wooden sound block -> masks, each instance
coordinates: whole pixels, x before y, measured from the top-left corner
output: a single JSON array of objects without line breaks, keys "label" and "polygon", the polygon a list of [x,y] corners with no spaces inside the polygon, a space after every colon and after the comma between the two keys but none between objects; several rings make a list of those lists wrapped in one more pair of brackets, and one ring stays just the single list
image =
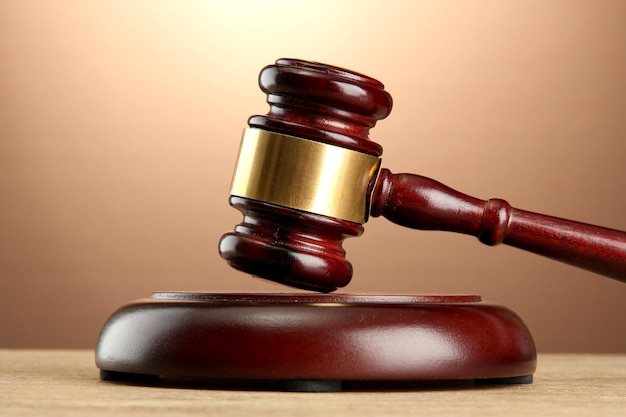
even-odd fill
[{"label": "wooden sound block", "polygon": [[96,362],[103,380],[157,382],[183,378],[209,381],[216,387],[231,385],[238,382],[268,389],[303,391],[336,391],[355,381],[373,383],[382,390],[400,381],[472,381],[502,383],[530,383],[536,367],[536,349],[530,333],[520,318],[508,308],[483,302],[476,295],[442,296],[318,294],[251,294],[160,292],[122,307],[109,318],[100,335],[96,351]]}]

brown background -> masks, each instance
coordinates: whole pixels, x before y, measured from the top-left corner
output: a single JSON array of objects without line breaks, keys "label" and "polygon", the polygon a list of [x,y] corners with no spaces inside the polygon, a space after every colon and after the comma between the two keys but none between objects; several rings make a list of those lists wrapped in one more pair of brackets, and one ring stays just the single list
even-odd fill
[{"label": "brown background", "polygon": [[[372,131],[372,138],[385,147],[385,166],[396,172],[413,172],[428,176],[480,198],[503,197],[517,207],[626,230],[626,45],[626,2],[557,0],[499,1],[339,1],[285,2],[36,1],[1,1],[0,7],[0,347],[93,347],[102,322],[116,307],[157,290],[248,291],[287,291],[284,287],[248,277],[229,268],[217,255],[217,240],[241,219],[227,204],[228,189],[241,130],[248,116],[268,109],[255,81],[259,70],[279,57],[298,57],[351,68],[380,79],[395,98],[393,114]],[[468,236],[406,230],[380,219],[371,219],[363,236],[344,244],[357,272],[347,293],[481,293],[485,299],[511,307],[528,323],[541,351],[626,352],[626,285],[507,247],[487,248]]]}]

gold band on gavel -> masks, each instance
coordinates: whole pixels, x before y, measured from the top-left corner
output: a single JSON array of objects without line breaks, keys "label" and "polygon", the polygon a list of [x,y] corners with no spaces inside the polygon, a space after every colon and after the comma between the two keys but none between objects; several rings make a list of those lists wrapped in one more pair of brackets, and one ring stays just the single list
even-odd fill
[{"label": "gold band on gavel", "polygon": [[244,131],[231,187],[231,195],[252,199],[309,212],[359,223],[365,223],[368,216],[368,184],[377,173],[380,166],[380,159],[374,156],[337,146],[249,127]]}]

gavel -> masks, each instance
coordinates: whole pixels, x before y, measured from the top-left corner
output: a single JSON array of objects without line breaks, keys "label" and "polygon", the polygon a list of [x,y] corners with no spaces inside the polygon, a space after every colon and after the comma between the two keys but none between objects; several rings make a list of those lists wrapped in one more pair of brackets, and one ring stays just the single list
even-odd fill
[{"label": "gavel", "polygon": [[294,59],[281,59],[262,69],[258,85],[266,95],[270,109],[267,114],[250,117],[242,139],[231,187],[229,203],[243,214],[243,221],[219,241],[219,254],[234,268],[253,275],[298,288],[323,292],[331,292],[350,283],[354,271],[341,246],[345,238],[362,234],[369,216],[382,216],[400,225],[415,229],[448,231],[476,236],[480,242],[489,245],[506,244],[609,277],[626,283],[626,232],[516,209],[503,199],[483,200],[466,195],[432,179],[412,174],[394,174],[381,166],[382,147],[369,139],[369,131],[378,121],[388,116],[392,107],[392,98],[379,81],[364,75],[334,66]]}]

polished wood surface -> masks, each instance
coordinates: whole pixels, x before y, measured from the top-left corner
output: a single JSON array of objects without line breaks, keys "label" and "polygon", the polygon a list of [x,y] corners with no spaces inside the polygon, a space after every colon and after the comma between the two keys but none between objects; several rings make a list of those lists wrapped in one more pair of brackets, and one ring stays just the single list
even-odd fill
[{"label": "polished wood surface", "polygon": [[112,380],[153,379],[181,376],[213,379],[215,384],[222,386],[235,380],[239,383],[254,381],[262,389],[275,385],[286,390],[341,390],[357,381],[383,388],[392,381],[440,380],[447,379],[505,383],[528,383],[536,369],[536,351],[532,336],[520,317],[507,308],[482,301],[478,295],[394,295],[223,293],[172,293],[153,293],[151,298],[137,300],[117,310],[103,327],[96,348],[96,364],[103,372],[103,378]]},{"label": "polished wood surface", "polygon": [[[266,95],[270,110],[267,115],[256,115],[249,118],[248,126],[299,137],[350,149],[377,157],[382,154],[382,146],[369,140],[368,133],[378,120],[385,118],[391,111],[392,99],[380,82],[372,78],[336,67],[294,59],[279,59],[276,63],[262,69],[259,76],[259,86]],[[219,245],[219,253],[232,267],[251,274],[298,288],[324,292],[333,291],[348,284],[353,274],[352,264],[345,258],[342,242],[347,237],[359,236],[363,231],[362,224],[232,195],[229,203],[244,215],[244,221],[235,227],[234,231],[223,236]]]},{"label": "polished wood surface", "polygon": [[385,392],[292,393],[236,390],[214,390],[203,388],[161,388],[116,384],[100,381],[94,362],[94,351],[32,350],[0,350],[0,416],[155,416],[164,415],[207,416],[211,415],[228,416],[407,416],[419,415],[440,416],[567,416],[612,417],[623,416],[626,409],[626,355],[574,354],[540,354],[534,384],[490,387],[435,386]]},{"label": "polished wood surface", "polygon": [[[450,231],[472,235],[488,245],[503,243],[626,282],[626,232],[619,231],[516,209],[502,199],[481,200],[462,194],[434,180],[411,174],[394,174],[383,168],[377,179],[370,181],[371,199],[368,203],[373,216],[381,215],[401,225],[419,229]],[[382,155],[382,147],[369,139],[369,129],[391,112],[392,99],[379,81],[357,73],[332,66],[292,59],[282,59],[260,71],[259,84],[271,108],[267,115],[252,116],[248,122],[250,127],[262,129],[342,147],[376,156]],[[325,292],[333,291],[348,284],[352,276],[352,266],[346,259],[341,244],[346,237],[361,235],[363,228],[360,224],[239,197],[231,196],[231,204],[244,214],[244,220],[220,240],[220,255],[233,267],[251,274],[296,287]],[[294,181],[302,181],[296,175]]]},{"label": "polished wood surface", "polygon": [[506,244],[557,260],[612,278],[626,282],[626,233],[611,229],[513,208],[509,203],[501,199],[481,200],[464,194],[434,180],[413,174],[393,174],[388,170],[382,169],[372,204],[372,215],[377,216],[381,215],[397,224],[416,229],[449,231],[475,236],[483,243],[489,245]]}]

